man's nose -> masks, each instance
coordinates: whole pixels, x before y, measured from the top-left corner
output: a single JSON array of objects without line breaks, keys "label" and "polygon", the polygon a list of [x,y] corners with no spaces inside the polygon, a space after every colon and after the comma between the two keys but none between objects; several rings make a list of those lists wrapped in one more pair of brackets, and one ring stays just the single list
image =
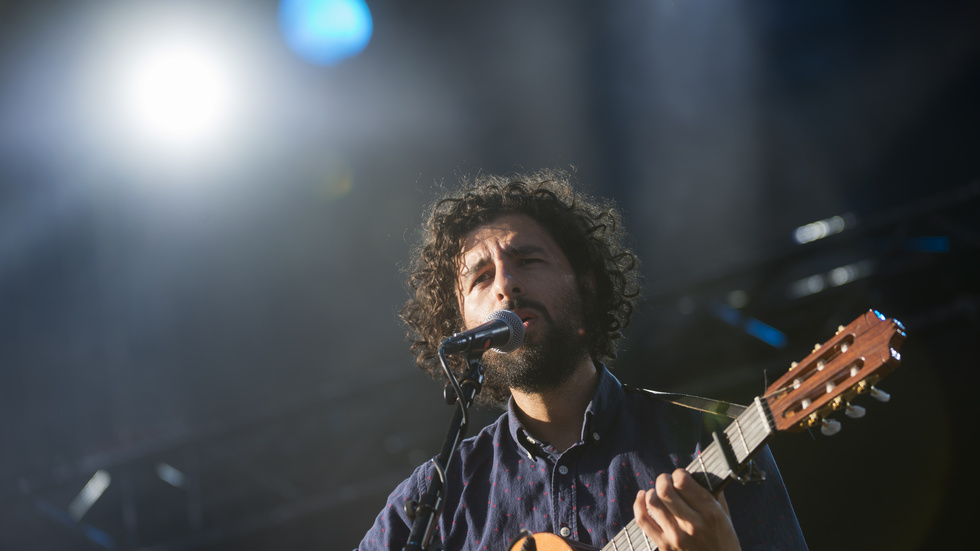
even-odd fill
[{"label": "man's nose", "polygon": [[524,294],[524,289],[522,284],[509,267],[507,263],[503,263],[497,267],[497,274],[495,278],[496,295],[499,301],[505,301],[509,299]]}]

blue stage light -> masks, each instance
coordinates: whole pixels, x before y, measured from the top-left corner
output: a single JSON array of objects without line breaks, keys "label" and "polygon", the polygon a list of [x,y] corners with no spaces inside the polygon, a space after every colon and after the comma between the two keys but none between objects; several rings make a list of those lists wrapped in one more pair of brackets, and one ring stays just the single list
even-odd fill
[{"label": "blue stage light", "polygon": [[755,318],[743,315],[740,311],[727,305],[720,303],[714,303],[711,307],[711,311],[713,315],[725,322],[741,329],[750,335],[776,348],[785,348],[788,343],[788,339],[785,334],[773,327]]},{"label": "blue stage light", "polygon": [[301,58],[316,65],[327,66],[358,54],[367,46],[373,32],[373,21],[367,5],[363,0],[281,0],[279,7],[279,24],[285,42],[290,49]]},{"label": "blue stage light", "polygon": [[941,236],[930,236],[928,237],[918,237],[909,239],[905,245],[908,250],[920,252],[947,253],[951,251],[951,245],[949,237]]},{"label": "blue stage light", "polygon": [[776,348],[786,348],[788,341],[786,335],[777,329],[754,318],[747,318],[743,327],[744,330],[749,334]]}]

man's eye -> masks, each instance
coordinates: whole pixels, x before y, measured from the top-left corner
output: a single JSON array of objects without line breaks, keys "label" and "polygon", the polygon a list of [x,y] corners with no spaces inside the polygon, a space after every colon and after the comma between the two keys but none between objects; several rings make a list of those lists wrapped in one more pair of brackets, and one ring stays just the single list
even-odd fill
[{"label": "man's eye", "polygon": [[541,259],[537,258],[525,258],[521,259],[521,261],[522,266],[523,265],[541,262]]},{"label": "man's eye", "polygon": [[476,285],[483,282],[487,280],[488,278],[487,274],[481,274],[472,280],[473,285]]}]

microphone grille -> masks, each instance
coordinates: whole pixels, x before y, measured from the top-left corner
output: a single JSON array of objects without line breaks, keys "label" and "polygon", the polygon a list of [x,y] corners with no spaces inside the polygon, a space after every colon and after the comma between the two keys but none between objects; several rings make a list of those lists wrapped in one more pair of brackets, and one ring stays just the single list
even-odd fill
[{"label": "microphone grille", "polygon": [[484,322],[488,322],[494,320],[500,320],[507,324],[510,330],[510,337],[508,341],[500,346],[493,348],[496,352],[503,353],[511,353],[522,345],[525,335],[525,331],[523,323],[519,316],[510,310],[498,310],[488,315]]}]

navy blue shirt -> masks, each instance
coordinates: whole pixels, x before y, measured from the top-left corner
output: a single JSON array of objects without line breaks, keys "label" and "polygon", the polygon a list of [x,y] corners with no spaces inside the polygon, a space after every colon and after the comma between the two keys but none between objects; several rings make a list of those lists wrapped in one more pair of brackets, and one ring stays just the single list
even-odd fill
[{"label": "navy blue shirt", "polygon": [[[447,472],[446,502],[434,535],[448,551],[479,550],[505,551],[522,530],[555,533],[599,548],[605,545],[633,518],[632,506],[638,491],[652,488],[658,475],[689,464],[709,438],[716,419],[625,387],[603,367],[594,397],[585,413],[580,441],[562,453],[530,436],[517,420],[512,399],[505,415],[462,443]],[[746,485],[731,484],[724,491],[743,550],[765,549],[806,550],[806,545],[780,475],[767,447],[756,456],[756,463],[766,472],[766,482]],[[431,461],[421,466],[394,490],[374,524],[359,546],[359,550],[402,549],[413,527],[404,510],[404,502],[424,495],[435,473]]]}]

